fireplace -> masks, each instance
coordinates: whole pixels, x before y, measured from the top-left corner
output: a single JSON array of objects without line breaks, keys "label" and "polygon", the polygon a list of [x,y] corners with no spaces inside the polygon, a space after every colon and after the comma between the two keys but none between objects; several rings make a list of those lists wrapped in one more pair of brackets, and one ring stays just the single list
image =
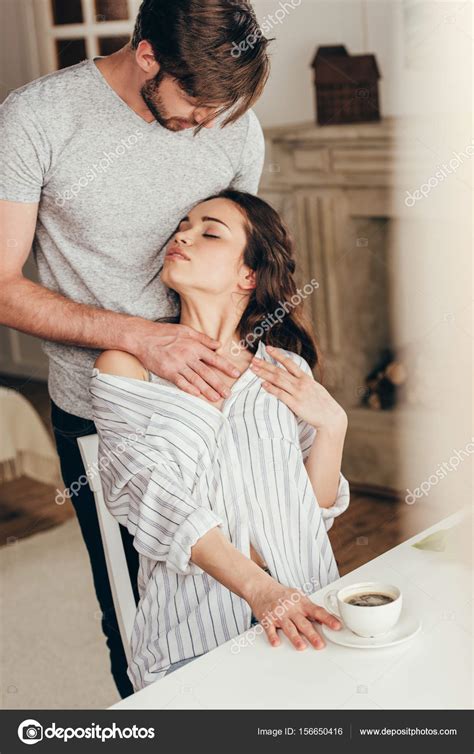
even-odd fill
[{"label": "fireplace", "polygon": [[266,161],[259,194],[281,212],[295,239],[298,263],[298,284],[302,286],[314,277],[320,285],[305,301],[324,357],[324,384],[344,407],[349,417],[349,427],[346,441],[343,470],[354,488],[398,495],[405,488],[400,479],[399,448],[408,439],[403,435],[416,433],[416,412],[406,406],[396,405],[390,410],[376,410],[362,406],[366,377],[373,369],[384,349],[397,350],[392,324],[393,250],[392,238],[398,221],[406,210],[405,205],[392,199],[401,166],[404,179],[411,169],[413,155],[408,150],[402,155],[395,147],[393,118],[376,123],[352,125],[320,126],[308,124],[266,130]]}]

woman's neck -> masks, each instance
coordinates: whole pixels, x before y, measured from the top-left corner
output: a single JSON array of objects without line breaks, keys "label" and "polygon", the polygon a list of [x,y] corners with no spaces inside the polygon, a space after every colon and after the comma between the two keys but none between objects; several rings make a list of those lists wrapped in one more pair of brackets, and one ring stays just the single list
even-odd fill
[{"label": "woman's neck", "polygon": [[236,312],[234,306],[229,306],[224,309],[214,306],[202,306],[185,299],[181,298],[180,324],[188,326],[217,340],[221,345],[215,352],[221,355],[228,356],[235,355],[235,345],[239,343],[238,324],[242,316],[242,312]]}]

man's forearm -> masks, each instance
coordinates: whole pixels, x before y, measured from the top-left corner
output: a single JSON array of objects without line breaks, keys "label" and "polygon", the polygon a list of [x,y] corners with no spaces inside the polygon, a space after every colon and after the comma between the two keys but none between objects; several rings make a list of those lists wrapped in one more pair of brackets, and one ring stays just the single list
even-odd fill
[{"label": "man's forearm", "polygon": [[134,345],[133,330],[139,318],[75,302],[59,294],[23,277],[18,277],[2,283],[0,301],[0,323],[28,334],[48,340],[103,350],[108,349],[126,350],[133,353]]}]

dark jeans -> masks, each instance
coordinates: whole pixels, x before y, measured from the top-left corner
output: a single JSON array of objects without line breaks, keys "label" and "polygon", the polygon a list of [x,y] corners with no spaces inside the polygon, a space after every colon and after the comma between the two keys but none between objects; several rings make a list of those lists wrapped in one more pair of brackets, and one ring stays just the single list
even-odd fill
[{"label": "dark jeans", "polygon": [[[102,612],[101,623],[110,655],[111,671],[119,693],[123,699],[133,693],[133,688],[127,674],[127,663],[118,626],[107,570],[95,502],[89,485],[85,484],[70,498],[78,519],[82,534],[89,556],[96,595]],[[51,401],[51,416],[64,484],[67,489],[85,473],[76,438],[96,433],[94,422],[65,412]],[[138,563],[139,559],[138,553],[133,546],[133,537],[124,526],[120,525],[120,529],[136,603],[139,599],[137,584]]]}]

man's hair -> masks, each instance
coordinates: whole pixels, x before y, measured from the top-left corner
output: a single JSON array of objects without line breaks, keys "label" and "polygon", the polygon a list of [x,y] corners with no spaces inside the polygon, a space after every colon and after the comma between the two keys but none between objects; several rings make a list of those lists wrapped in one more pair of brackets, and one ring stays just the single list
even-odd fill
[{"label": "man's hair", "polygon": [[[266,50],[269,40],[263,36],[252,7],[247,0],[144,0],[139,10],[131,42],[131,48],[135,50],[142,39],[149,42],[162,72],[176,79],[183,90],[197,101],[197,106],[219,106],[216,116],[230,112],[221,126],[225,126],[241,117],[260,97],[268,77],[270,65]],[[215,114],[205,120],[202,125],[214,118]]]}]

